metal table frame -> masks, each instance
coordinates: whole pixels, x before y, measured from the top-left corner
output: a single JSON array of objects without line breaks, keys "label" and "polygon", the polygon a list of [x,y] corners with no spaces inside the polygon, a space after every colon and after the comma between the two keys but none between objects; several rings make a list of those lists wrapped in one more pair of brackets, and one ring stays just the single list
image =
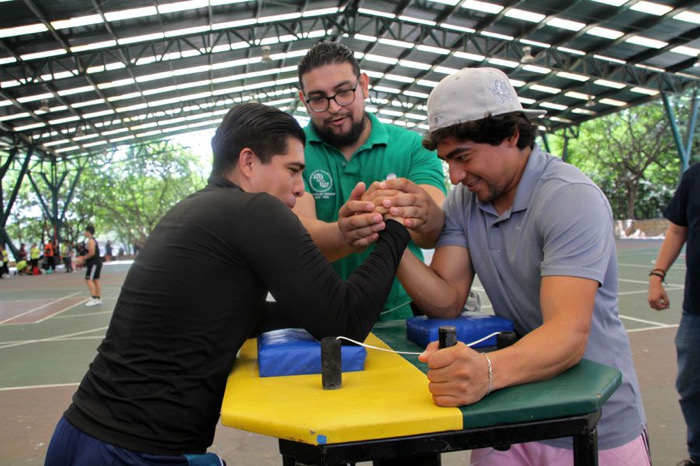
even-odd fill
[{"label": "metal table frame", "polygon": [[489,447],[506,450],[511,444],[565,437],[573,437],[574,466],[598,466],[597,424],[601,416],[601,409],[595,412],[584,415],[486,427],[393,438],[323,445],[312,445],[283,439],[279,439],[279,450],[283,457],[283,466],[294,466],[298,464],[336,466],[363,461],[374,461],[375,466],[440,466],[440,453]]}]

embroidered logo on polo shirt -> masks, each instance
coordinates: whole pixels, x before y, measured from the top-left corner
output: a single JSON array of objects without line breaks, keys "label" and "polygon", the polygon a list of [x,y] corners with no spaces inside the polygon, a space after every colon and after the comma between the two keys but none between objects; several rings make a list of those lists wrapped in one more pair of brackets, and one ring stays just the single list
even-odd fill
[{"label": "embroidered logo on polo shirt", "polygon": [[331,176],[328,172],[319,169],[312,172],[309,178],[309,185],[311,193],[315,198],[327,198],[335,195],[335,193],[331,191],[333,187],[333,180]]}]

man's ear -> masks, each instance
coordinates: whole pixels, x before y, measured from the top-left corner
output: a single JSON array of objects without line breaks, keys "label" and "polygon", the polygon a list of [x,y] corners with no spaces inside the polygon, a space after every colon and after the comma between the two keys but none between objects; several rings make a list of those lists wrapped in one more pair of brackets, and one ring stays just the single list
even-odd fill
[{"label": "man's ear", "polygon": [[308,105],[306,102],[306,98],[303,92],[303,90],[299,90],[299,98],[302,103],[307,107],[307,112],[308,110]]},{"label": "man's ear", "polygon": [[369,78],[367,74],[363,72],[360,75],[359,80],[359,84],[363,91],[363,95],[366,100],[369,96]]},{"label": "man's ear", "polygon": [[238,160],[238,167],[241,174],[247,178],[251,178],[254,172],[256,164],[259,160],[257,156],[251,149],[246,147],[247,148],[242,149],[239,155]]},{"label": "man's ear", "polygon": [[509,148],[510,147],[516,147],[518,143],[520,135],[518,126],[516,125],[513,133],[507,140]]}]

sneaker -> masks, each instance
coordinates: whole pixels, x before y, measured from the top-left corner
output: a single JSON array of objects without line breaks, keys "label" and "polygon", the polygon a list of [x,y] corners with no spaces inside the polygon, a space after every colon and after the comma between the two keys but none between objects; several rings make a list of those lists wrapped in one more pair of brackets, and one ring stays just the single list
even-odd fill
[{"label": "sneaker", "polygon": [[474,290],[470,290],[464,308],[464,312],[481,312],[481,297],[479,293]]},{"label": "sneaker", "polygon": [[93,298],[84,304],[88,307],[99,305],[103,304],[101,298]]}]

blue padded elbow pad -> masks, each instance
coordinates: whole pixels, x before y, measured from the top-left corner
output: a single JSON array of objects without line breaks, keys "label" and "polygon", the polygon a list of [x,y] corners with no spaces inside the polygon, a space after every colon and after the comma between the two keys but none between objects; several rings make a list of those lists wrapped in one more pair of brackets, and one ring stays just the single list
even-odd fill
[{"label": "blue padded elbow pad", "polygon": [[[321,374],[321,343],[304,329],[296,328],[270,331],[259,335],[257,339],[259,372],[260,377],[280,376],[310,374]],[[342,372],[363,371],[366,357],[366,350],[363,346],[349,345],[343,345],[341,349],[341,358]]]},{"label": "blue padded elbow pad", "polygon": [[[444,326],[455,326],[457,335],[457,340],[466,344],[471,343],[495,332],[513,331],[513,326],[510,320],[498,316],[479,314],[473,314],[468,316],[462,316],[452,319],[431,319],[424,316],[415,317],[407,319],[406,323],[408,339],[423,347],[427,346],[430,342],[438,340],[439,336],[438,328]],[[475,348],[496,346],[497,335],[472,346]]]}]

